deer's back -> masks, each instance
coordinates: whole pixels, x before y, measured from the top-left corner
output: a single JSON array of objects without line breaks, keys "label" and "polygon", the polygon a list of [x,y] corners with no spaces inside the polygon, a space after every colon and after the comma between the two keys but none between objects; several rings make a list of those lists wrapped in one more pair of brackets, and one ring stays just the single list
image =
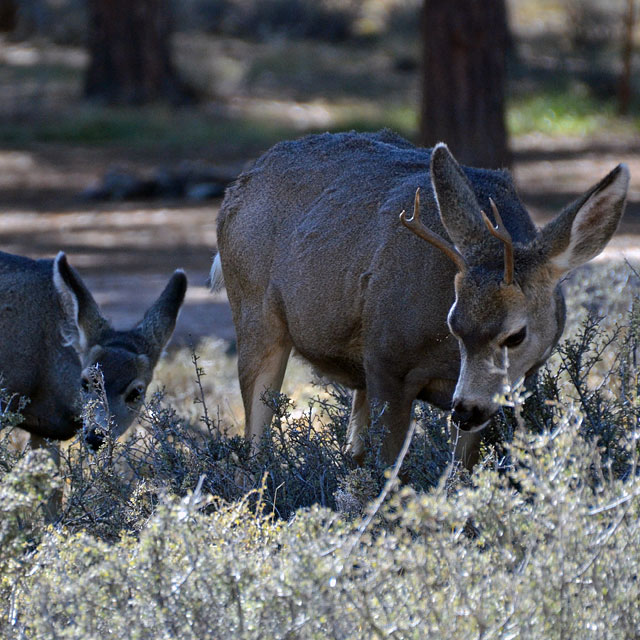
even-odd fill
[{"label": "deer's back", "polygon": [[[240,253],[240,247],[250,251],[251,262],[261,257],[273,261],[280,252],[288,253],[303,238],[312,238],[322,242],[321,251],[327,251],[334,247],[360,249],[381,245],[400,232],[409,237],[398,222],[398,214],[403,208],[410,209],[416,187],[422,188],[423,219],[426,224],[446,237],[437,213],[429,180],[430,149],[418,148],[389,130],[371,134],[349,133],[313,135],[298,140],[279,143],[266,153],[227,190],[218,221],[218,237],[220,245],[228,245],[235,255]],[[528,241],[536,231],[516,196],[509,176],[503,171],[465,169],[482,205],[487,204],[490,196],[497,202],[515,240]]]}]

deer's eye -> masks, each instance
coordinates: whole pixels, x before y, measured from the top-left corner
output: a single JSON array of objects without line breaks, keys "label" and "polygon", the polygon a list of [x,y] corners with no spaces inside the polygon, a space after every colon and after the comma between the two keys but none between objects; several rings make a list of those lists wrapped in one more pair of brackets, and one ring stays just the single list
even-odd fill
[{"label": "deer's eye", "polygon": [[508,336],[502,343],[501,347],[513,348],[519,346],[523,342],[526,337],[526,327],[522,327],[519,331]]},{"label": "deer's eye", "polygon": [[83,392],[88,393],[90,392],[91,388],[91,384],[88,378],[84,377],[82,377],[81,381],[81,385]]},{"label": "deer's eye", "polygon": [[130,405],[137,404],[143,399],[143,389],[140,387],[133,387],[127,394],[125,398],[125,402]]}]

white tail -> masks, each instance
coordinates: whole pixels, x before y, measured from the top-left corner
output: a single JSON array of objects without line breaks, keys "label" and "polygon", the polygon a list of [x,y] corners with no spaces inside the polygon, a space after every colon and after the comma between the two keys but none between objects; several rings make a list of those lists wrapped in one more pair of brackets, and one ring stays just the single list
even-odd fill
[{"label": "white tail", "polygon": [[220,291],[225,286],[221,263],[220,254],[218,253],[214,258],[210,272],[209,281],[210,291],[215,292]]}]

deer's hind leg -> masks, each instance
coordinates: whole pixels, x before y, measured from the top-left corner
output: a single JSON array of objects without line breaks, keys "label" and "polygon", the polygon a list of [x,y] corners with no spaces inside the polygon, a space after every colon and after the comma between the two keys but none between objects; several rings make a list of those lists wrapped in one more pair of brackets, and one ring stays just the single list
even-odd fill
[{"label": "deer's hind leg", "polygon": [[363,464],[365,453],[364,444],[364,434],[369,425],[370,411],[366,389],[355,389],[353,395],[351,411],[348,427],[347,440],[347,446],[349,452],[358,464]]},{"label": "deer's hind leg", "polygon": [[279,319],[271,317],[270,322],[254,323],[246,323],[237,328],[239,381],[245,410],[245,437],[253,442],[254,448],[258,445],[265,426],[270,423],[274,411],[263,401],[264,393],[279,393],[281,388],[288,360],[292,347],[292,342],[283,324]]}]

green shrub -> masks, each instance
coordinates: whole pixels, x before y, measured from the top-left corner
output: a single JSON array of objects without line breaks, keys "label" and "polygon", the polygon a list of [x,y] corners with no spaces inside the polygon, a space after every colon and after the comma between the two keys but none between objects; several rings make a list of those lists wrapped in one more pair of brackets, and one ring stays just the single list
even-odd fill
[{"label": "green shrub", "polygon": [[510,100],[507,116],[507,124],[510,134],[515,136],[530,133],[545,133],[550,135],[585,136],[603,130],[618,126],[615,117],[615,105],[612,100],[602,100],[595,97],[586,88],[576,89],[570,87],[563,91],[543,91],[515,97]]}]

